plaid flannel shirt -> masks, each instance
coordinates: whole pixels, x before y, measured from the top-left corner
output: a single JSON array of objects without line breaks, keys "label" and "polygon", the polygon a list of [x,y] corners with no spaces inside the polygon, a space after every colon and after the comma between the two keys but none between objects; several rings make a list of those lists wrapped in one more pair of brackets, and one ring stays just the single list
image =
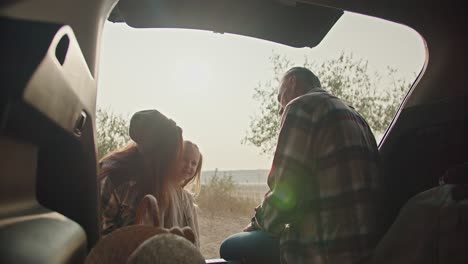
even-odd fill
[{"label": "plaid flannel shirt", "polygon": [[[128,178],[124,178],[118,174],[119,170],[111,170],[102,177],[100,181],[100,193],[101,201],[100,205],[101,209],[101,234],[106,235],[119,228],[134,224],[136,215],[136,210],[139,200],[142,196],[142,192],[137,188],[137,184],[135,180]],[[101,164],[101,168],[108,166],[115,161],[105,161]]]},{"label": "plaid flannel shirt", "polygon": [[369,257],[378,240],[381,236],[377,219],[379,202],[378,198],[380,183],[379,155],[375,139],[366,121],[353,108],[321,89],[317,88],[287,104],[284,115],[272,167],[268,180],[270,190],[256,210],[253,224],[268,233],[280,237],[281,263],[359,263]]},{"label": "plaid flannel shirt", "polygon": [[138,204],[136,187],[136,183],[133,181],[129,181],[116,187],[114,187],[109,177],[104,180],[104,186],[102,196],[101,226],[102,234],[106,235],[119,228],[134,224],[136,213],[136,208]]}]

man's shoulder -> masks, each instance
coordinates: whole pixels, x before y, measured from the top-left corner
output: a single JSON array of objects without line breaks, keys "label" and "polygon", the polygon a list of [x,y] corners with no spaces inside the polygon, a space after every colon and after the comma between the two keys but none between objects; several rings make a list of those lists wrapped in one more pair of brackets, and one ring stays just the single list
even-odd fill
[{"label": "man's shoulder", "polygon": [[316,105],[317,103],[329,101],[337,98],[331,94],[327,91],[321,88],[316,88],[311,91],[292,100],[289,104],[296,105]]},{"label": "man's shoulder", "polygon": [[321,88],[317,88],[309,92],[296,98],[289,103],[288,106],[293,109],[299,109],[308,113],[316,117],[325,115],[330,112],[338,108],[344,109],[348,105],[338,98],[334,96],[325,90]]}]

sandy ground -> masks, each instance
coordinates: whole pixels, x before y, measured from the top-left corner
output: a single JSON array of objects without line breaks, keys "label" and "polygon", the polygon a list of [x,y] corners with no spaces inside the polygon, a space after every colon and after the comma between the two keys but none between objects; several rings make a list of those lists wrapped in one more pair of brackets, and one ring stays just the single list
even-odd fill
[{"label": "sandy ground", "polygon": [[250,221],[251,217],[243,216],[238,216],[216,215],[200,210],[198,217],[200,230],[201,235],[200,236],[201,251],[203,255],[206,259],[219,258],[219,248],[222,241],[230,235],[236,233],[240,232]]}]

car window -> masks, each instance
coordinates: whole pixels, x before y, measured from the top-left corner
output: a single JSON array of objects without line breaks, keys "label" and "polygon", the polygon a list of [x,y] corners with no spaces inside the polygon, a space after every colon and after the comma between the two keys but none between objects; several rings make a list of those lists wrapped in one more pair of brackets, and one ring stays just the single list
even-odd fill
[{"label": "car window", "polygon": [[198,145],[204,157],[201,192],[196,200],[199,208],[199,220],[201,231],[202,252],[206,258],[217,258],[220,242],[229,235],[239,231],[250,221],[254,208],[268,189],[266,183],[279,125],[278,107],[276,99],[276,91],[282,74],[289,68],[295,66],[306,66],[318,75],[324,88],[354,106],[368,121],[378,141],[382,138],[404,97],[422,69],[426,56],[424,42],[418,33],[406,26],[362,15],[346,12],[339,20],[322,42],[315,48],[294,48],[249,37],[193,30],[175,29],[135,29],[122,24],[107,23],[104,30],[98,88],[98,113],[97,117],[98,147],[100,157],[128,142],[127,128],[130,115],[136,111],[148,108],[155,108],[176,121],[182,127],[184,137]]}]

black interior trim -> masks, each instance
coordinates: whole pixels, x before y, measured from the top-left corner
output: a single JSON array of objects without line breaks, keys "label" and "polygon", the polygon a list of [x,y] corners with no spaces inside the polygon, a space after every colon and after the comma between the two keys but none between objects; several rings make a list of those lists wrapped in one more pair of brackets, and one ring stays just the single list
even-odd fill
[{"label": "black interior trim", "polygon": [[[9,193],[9,198],[0,200],[2,207],[11,208],[7,214],[0,214],[0,221],[32,214],[32,209],[42,210],[44,208],[67,217],[70,226],[78,226],[74,235],[86,238],[82,246],[90,248],[96,243],[100,236],[99,229],[96,149],[94,140],[95,122],[96,87],[75,37],[70,27],[58,24],[5,18],[0,19],[2,37],[0,52],[7,66],[2,68],[0,75],[3,85],[0,91],[0,138],[9,142],[19,142],[33,146],[29,152],[37,152],[37,159],[29,165],[33,164],[35,169],[30,176],[21,176],[15,186],[31,185],[36,188],[26,190],[30,193],[17,192]],[[51,237],[68,234],[54,229],[51,221],[49,231]],[[1,154],[15,153],[18,148],[11,144],[9,148],[0,149]],[[1,169],[0,183],[6,181],[9,174]],[[55,253],[65,254],[68,248],[54,248]],[[66,35],[69,44],[61,48],[60,41]],[[55,47],[59,47],[62,60],[57,60]],[[20,205],[25,204],[25,199],[29,199],[27,203],[31,210],[26,211]],[[20,230],[9,226],[7,230]],[[16,237],[10,233],[12,242]],[[81,133],[76,133],[77,124]],[[20,166],[26,166],[24,162],[19,162]],[[25,250],[24,254],[33,254]],[[88,118],[82,119],[83,113]],[[55,245],[53,242],[45,245]]]},{"label": "black interior trim", "polygon": [[396,217],[399,211],[409,198],[428,189],[438,186],[439,179],[446,170],[458,164],[468,161],[468,145],[466,135],[468,135],[468,120],[466,115],[468,111],[467,96],[462,96],[457,98],[442,100],[436,103],[408,108],[402,111],[395,126],[380,148],[384,172],[384,185],[386,189],[384,194],[385,204],[384,208],[385,226],[389,227]]}]

